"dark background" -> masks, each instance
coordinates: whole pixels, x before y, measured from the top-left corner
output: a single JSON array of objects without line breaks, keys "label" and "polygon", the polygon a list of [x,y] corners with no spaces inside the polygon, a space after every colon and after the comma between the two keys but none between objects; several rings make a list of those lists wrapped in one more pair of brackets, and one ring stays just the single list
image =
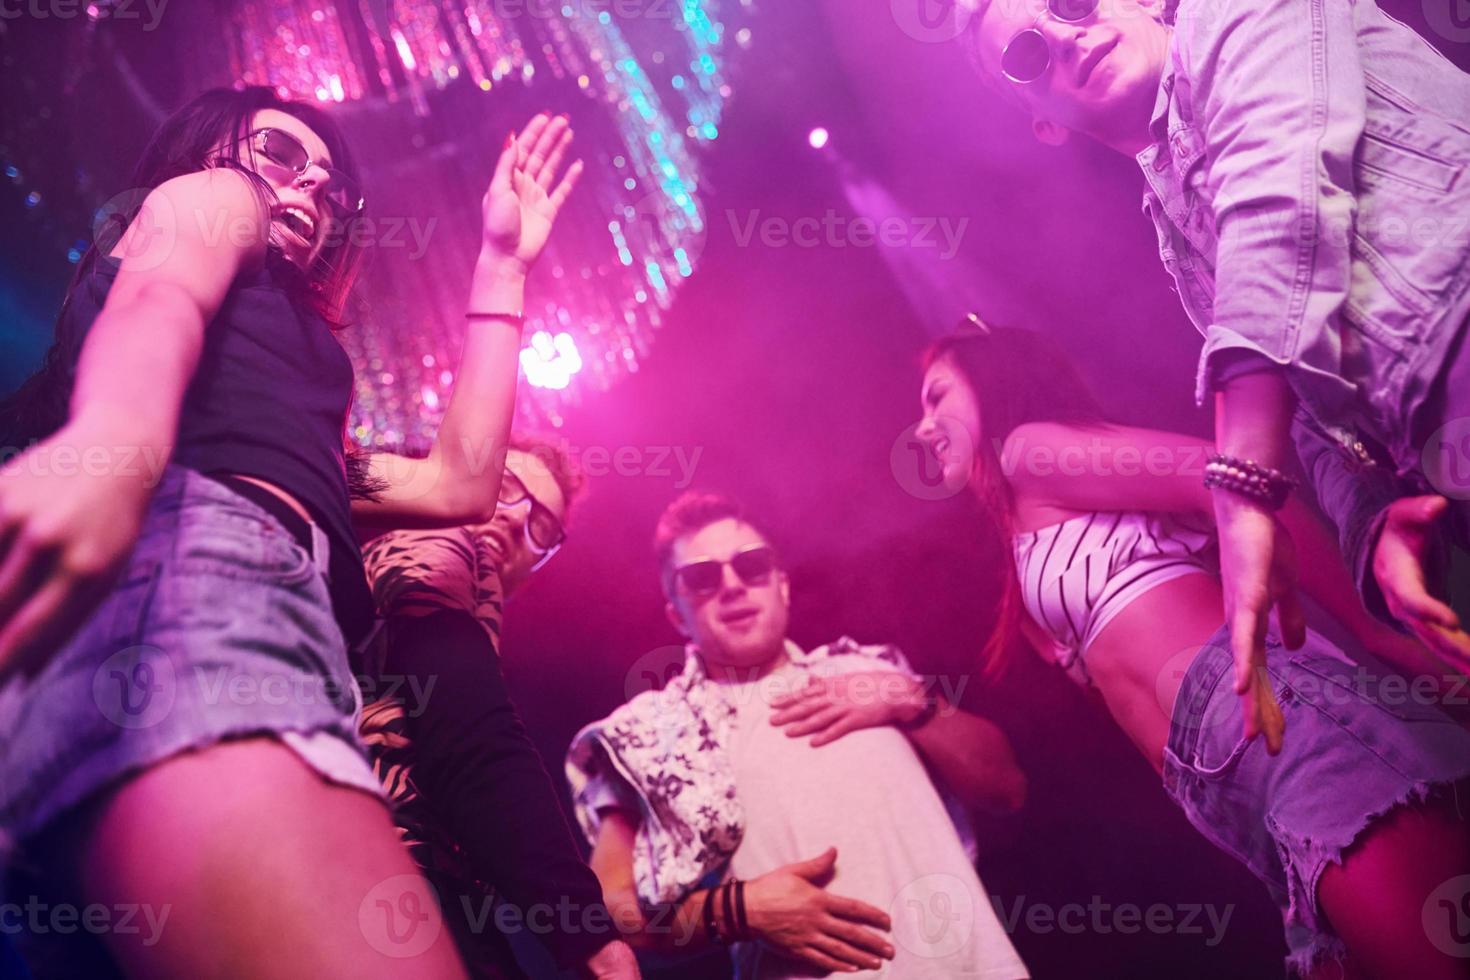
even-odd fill
[{"label": "dark background", "polygon": [[[667,447],[700,454],[693,485],[733,492],[768,524],[792,567],[794,639],[808,646],[842,636],[901,645],[920,669],[966,685],[964,706],[993,716],[1010,734],[1032,789],[1021,815],[982,824],[980,874],[1003,906],[1100,902],[1232,908],[1223,941],[1210,947],[1208,925],[1193,935],[1016,929],[1013,940],[1036,977],[1279,976],[1284,950],[1276,911],[1252,876],[1198,837],[1165,797],[1155,776],[1091,700],[1052,669],[1026,657],[998,685],[983,686],[975,660],[989,628],[994,576],[1010,558],[979,537],[963,498],[928,502],[906,491],[912,477],[890,463],[894,445],[917,417],[918,353],[964,309],[976,305],[989,319],[1052,331],[1066,340],[1119,420],[1205,434],[1211,419],[1190,398],[1198,338],[1177,307],[1140,206],[1141,183],[1134,163],[1082,141],[1051,151],[1032,141],[1024,120],[975,83],[954,44],[922,43],[900,29],[903,1],[771,0],[756,13],[754,42],[736,71],[736,93],[701,183],[710,237],[643,370],[570,412],[561,433],[578,452],[634,446],[646,470]],[[120,188],[150,129],[112,63],[122,49],[154,98],[171,108],[195,93],[190,19],[166,17],[157,33],[119,32],[101,46],[75,21],[8,21],[1,27],[0,156],[20,162],[54,207],[27,208],[16,182],[0,179],[0,389],[6,391],[36,365],[70,274],[66,243],[87,236],[90,211]],[[558,783],[563,751],[577,728],[613,709],[677,638],[665,623],[648,542],[659,510],[680,488],[673,474],[597,475],[576,511],[567,548],[508,605],[504,655],[513,691]],[[734,230],[753,217],[853,216],[858,175],[914,216],[970,221],[953,260],[855,247],[742,246]],[[1467,31],[1428,31],[1448,15],[1395,0],[1387,5],[1465,66]],[[539,105],[510,93],[490,106],[502,131]],[[832,152],[814,153],[804,139],[814,124],[832,130]],[[676,967],[669,976],[719,975],[720,963]]]}]

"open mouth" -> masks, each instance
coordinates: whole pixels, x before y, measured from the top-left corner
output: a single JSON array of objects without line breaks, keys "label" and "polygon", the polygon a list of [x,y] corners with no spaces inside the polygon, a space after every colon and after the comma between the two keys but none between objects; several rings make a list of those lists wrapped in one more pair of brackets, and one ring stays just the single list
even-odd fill
[{"label": "open mouth", "polygon": [[936,459],[942,462],[946,459],[950,444],[948,437],[941,437],[932,444],[932,451]]},{"label": "open mouth", "polygon": [[302,208],[295,206],[283,206],[276,210],[276,216],[284,227],[304,244],[310,245],[314,240],[317,226],[315,217],[309,212]]},{"label": "open mouth", "polygon": [[1077,83],[1078,88],[1085,87],[1097,65],[1117,46],[1119,40],[1115,38],[1110,41],[1099,45],[1093,49],[1085,59],[1080,63],[1078,72]]},{"label": "open mouth", "polygon": [[508,553],[508,544],[505,538],[499,533],[495,531],[486,531],[483,536],[487,544],[493,549],[497,556],[503,559]]}]

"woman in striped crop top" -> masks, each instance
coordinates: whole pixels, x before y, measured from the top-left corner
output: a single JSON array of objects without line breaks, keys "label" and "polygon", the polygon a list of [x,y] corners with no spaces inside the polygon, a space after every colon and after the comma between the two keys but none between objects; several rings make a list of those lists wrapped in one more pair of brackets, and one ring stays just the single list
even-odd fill
[{"label": "woman in striped crop top", "polygon": [[1351,658],[1313,630],[1297,651],[1286,650],[1275,627],[1268,638],[1267,681],[1255,684],[1260,712],[1277,716],[1262,739],[1242,731],[1218,570],[1211,501],[1201,477],[1210,445],[1195,437],[1110,424],[1063,350],[1040,334],[985,324],[974,318],[930,349],[925,361],[918,435],[938,462],[946,485],[971,489],[982,515],[1012,546],[1016,568],[1001,596],[998,625],[984,652],[989,668],[1001,666],[1018,633],[1053,657],[1074,679],[1096,689],[1114,719],[1161,775],[1167,791],[1198,829],[1264,880],[1283,911],[1291,968],[1305,976],[1338,969],[1343,961],[1368,975],[1463,976],[1463,963],[1450,958],[1420,922],[1425,902],[1446,879],[1470,872],[1470,833],[1448,798],[1470,775],[1470,733],[1427,699],[1390,698],[1378,680],[1386,668],[1367,649],[1401,669],[1453,687],[1463,680],[1418,644],[1383,627],[1363,609],[1335,544],[1308,509],[1294,501],[1279,513],[1299,549],[1303,589],[1356,640]]}]

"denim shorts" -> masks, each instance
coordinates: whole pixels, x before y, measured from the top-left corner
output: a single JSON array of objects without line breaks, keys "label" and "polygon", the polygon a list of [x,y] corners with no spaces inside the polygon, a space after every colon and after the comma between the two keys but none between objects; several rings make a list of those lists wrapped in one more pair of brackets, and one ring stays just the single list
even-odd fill
[{"label": "denim shorts", "polygon": [[1195,827],[1214,844],[1242,862],[1264,882],[1283,913],[1289,968],[1304,975],[1320,958],[1340,958],[1345,950],[1316,901],[1317,884],[1324,870],[1376,820],[1398,806],[1418,802],[1470,775],[1470,733],[1408,685],[1397,683],[1372,659],[1351,660],[1321,635],[1309,631],[1306,644],[1298,651],[1286,651],[1273,627],[1267,639],[1267,668],[1287,724],[1281,753],[1272,759],[1262,738],[1243,740],[1240,701],[1233,688],[1233,661],[1228,628],[1222,627],[1196,656],[1186,672],[1175,703],[1163,766],[1164,786]]},{"label": "denim shorts", "polygon": [[262,507],[195,471],[174,464],[167,466],[148,506],[141,533],[113,590],[36,676],[10,680],[0,691],[0,872],[26,862],[25,842],[99,792],[176,754],[231,738],[266,735],[281,740],[326,780],[382,796],[356,731],[361,701],[318,560]]}]

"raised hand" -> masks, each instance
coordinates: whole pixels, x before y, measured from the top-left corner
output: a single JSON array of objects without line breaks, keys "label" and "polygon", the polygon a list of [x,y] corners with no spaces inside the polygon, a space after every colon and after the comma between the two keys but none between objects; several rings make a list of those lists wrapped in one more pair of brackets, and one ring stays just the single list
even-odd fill
[{"label": "raised hand", "polygon": [[880,909],[856,900],[832,895],[815,883],[829,879],[837,858],[836,848],[831,848],[815,858],[784,866],[748,882],[745,890],[748,923],[758,937],[787,955],[828,971],[849,972],[855,969],[879,969],[883,959],[891,960],[896,952],[889,942],[872,929],[891,931],[891,919]]},{"label": "raised hand", "polygon": [[483,200],[483,235],[485,249],[528,270],[544,248],[557,215],[573,189],[583,169],[582,160],[574,161],[557,182],[557,174],[572,142],[573,134],[567,118],[541,113],[534,117],[521,132],[508,137]]}]

